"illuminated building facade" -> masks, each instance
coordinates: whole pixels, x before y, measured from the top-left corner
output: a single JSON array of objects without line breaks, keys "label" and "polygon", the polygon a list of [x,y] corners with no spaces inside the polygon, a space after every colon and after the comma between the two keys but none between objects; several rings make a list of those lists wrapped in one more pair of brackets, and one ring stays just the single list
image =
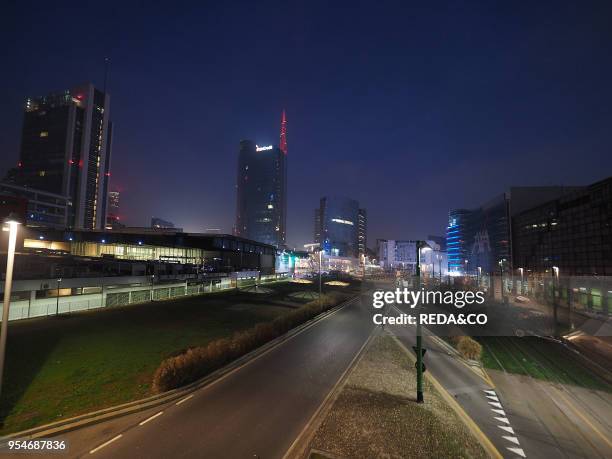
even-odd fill
[{"label": "illuminated building facade", "polygon": [[411,240],[395,240],[377,239],[377,250],[380,267],[386,270],[392,270],[394,269],[415,272],[417,259],[416,255],[417,245],[417,241]]},{"label": "illuminated building facade", "polygon": [[237,192],[236,219],[234,229],[235,235],[253,240],[280,248],[285,247],[286,241],[287,146],[286,133],[286,117],[283,110],[281,126],[281,146],[259,146],[249,140],[240,141],[236,188]]},{"label": "illuminated building facade", "polygon": [[120,203],[120,192],[115,190],[113,191],[109,191],[108,196],[107,218],[106,223],[106,229],[119,229],[125,227],[120,221],[119,213]]},{"label": "illuminated building facade", "polygon": [[27,226],[38,227],[65,228],[68,226],[68,218],[71,212],[72,202],[68,197],[31,188],[24,187],[9,183],[0,183],[0,207],[3,208],[13,202],[19,202],[24,208],[24,212],[18,212]]},{"label": "illuminated building facade", "polygon": [[527,209],[534,207],[571,191],[580,190],[580,187],[512,187],[509,191],[499,195],[480,207],[473,209],[457,209],[449,211],[449,223],[447,229],[447,247],[449,271],[455,274],[468,274],[475,275],[479,267],[485,273],[500,272],[500,262],[504,271],[511,269],[515,264],[512,258],[512,243],[511,222],[514,217]]},{"label": "illuminated building facade", "polygon": [[551,272],[553,266],[558,267],[563,276],[572,275],[612,276],[612,177],[567,194],[559,198],[523,212],[513,217],[513,247],[515,267],[521,267],[527,272],[540,273]]},{"label": "illuminated building facade", "polygon": [[245,270],[256,270],[266,274],[274,273],[275,261],[275,248],[269,245],[263,244],[229,235],[217,235],[186,233],[169,230],[134,231],[127,228],[114,231],[77,231],[27,228],[24,237],[24,251],[29,252],[57,255],[69,255],[77,257],[99,258],[132,261],[146,261],[199,266],[205,272],[229,272]]},{"label": "illuminated building facade", "polygon": [[323,197],[320,201],[320,207],[315,210],[315,226],[314,233],[315,243],[319,243],[325,254],[333,256],[358,258],[361,254],[365,253],[367,225],[366,209],[360,209],[359,204],[356,200],[343,197]]},{"label": "illuminated building facade", "polygon": [[12,178],[17,185],[67,197],[71,202],[68,218],[68,227],[88,229],[101,229],[106,224],[107,200],[112,143],[112,124],[110,120],[110,96],[88,84],[63,92],[26,100],[19,164]]}]

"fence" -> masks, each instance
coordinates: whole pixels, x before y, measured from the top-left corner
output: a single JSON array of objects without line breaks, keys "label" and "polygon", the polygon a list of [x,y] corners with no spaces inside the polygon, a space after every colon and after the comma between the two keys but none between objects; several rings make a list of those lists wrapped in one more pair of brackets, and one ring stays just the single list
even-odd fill
[{"label": "fence", "polygon": [[[254,279],[237,280],[228,277],[214,280],[192,283],[186,281],[154,285],[122,286],[105,285],[100,293],[94,293],[51,297],[38,299],[32,294],[28,300],[12,300],[10,306],[9,321],[71,313],[82,311],[133,304],[177,298],[227,290],[256,284]],[[286,279],[286,275],[278,274],[274,275],[262,276],[256,283],[267,283]],[[3,307],[0,303],[0,318]],[[52,293],[55,289],[49,289]]]}]

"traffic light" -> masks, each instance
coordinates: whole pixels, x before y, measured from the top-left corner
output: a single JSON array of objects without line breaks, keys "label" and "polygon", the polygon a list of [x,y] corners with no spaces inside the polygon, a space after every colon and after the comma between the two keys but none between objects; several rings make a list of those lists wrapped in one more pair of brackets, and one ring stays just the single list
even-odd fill
[{"label": "traffic light", "polygon": [[[426,348],[421,348],[421,357],[425,357],[424,356],[426,352]],[[418,355],[417,346],[412,346],[413,349],[415,353],[415,355],[419,356]]]}]

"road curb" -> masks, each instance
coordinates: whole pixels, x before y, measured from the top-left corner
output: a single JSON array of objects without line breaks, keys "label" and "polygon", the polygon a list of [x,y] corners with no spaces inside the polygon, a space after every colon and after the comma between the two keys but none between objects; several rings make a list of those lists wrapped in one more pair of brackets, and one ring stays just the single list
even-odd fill
[{"label": "road curb", "polygon": [[313,437],[346,384],[348,377],[354,368],[361,359],[367,349],[375,336],[379,334],[379,327],[374,327],[364,343],[355,355],[345,370],[307,423],[291,445],[283,457],[283,459],[298,459],[306,458],[309,452],[308,447]]},{"label": "road curb", "polygon": [[171,390],[160,394],[91,412],[18,432],[13,433],[0,437],[0,443],[14,438],[25,439],[32,439],[52,436],[62,433],[69,432],[84,427],[93,425],[125,415],[135,413],[174,401],[215,382],[232,372],[262,356],[268,352],[324,319],[346,307],[360,297],[360,293],[307,321],[284,334],[250,352],[208,375],[184,387]]},{"label": "road curb", "polygon": [[[459,404],[437,380],[431,373],[427,372],[423,374],[432,384],[444,399],[451,407],[465,424],[491,458],[502,459],[503,457],[499,451],[491,441],[478,426],[475,422]],[[416,362],[416,358],[392,332],[391,334],[392,338],[409,358],[412,362]]]}]

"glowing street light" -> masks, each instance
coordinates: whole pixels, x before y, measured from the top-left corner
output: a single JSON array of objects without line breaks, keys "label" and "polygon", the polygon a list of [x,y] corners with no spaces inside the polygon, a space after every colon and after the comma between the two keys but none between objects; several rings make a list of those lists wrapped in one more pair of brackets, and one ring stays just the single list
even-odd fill
[{"label": "glowing street light", "polygon": [[15,250],[18,227],[20,223],[18,216],[13,212],[6,218],[5,223],[8,227],[9,231],[9,239],[7,257],[7,264],[5,282],[2,321],[0,331],[0,392],[1,394],[5,356],[10,303],[12,284]]}]

